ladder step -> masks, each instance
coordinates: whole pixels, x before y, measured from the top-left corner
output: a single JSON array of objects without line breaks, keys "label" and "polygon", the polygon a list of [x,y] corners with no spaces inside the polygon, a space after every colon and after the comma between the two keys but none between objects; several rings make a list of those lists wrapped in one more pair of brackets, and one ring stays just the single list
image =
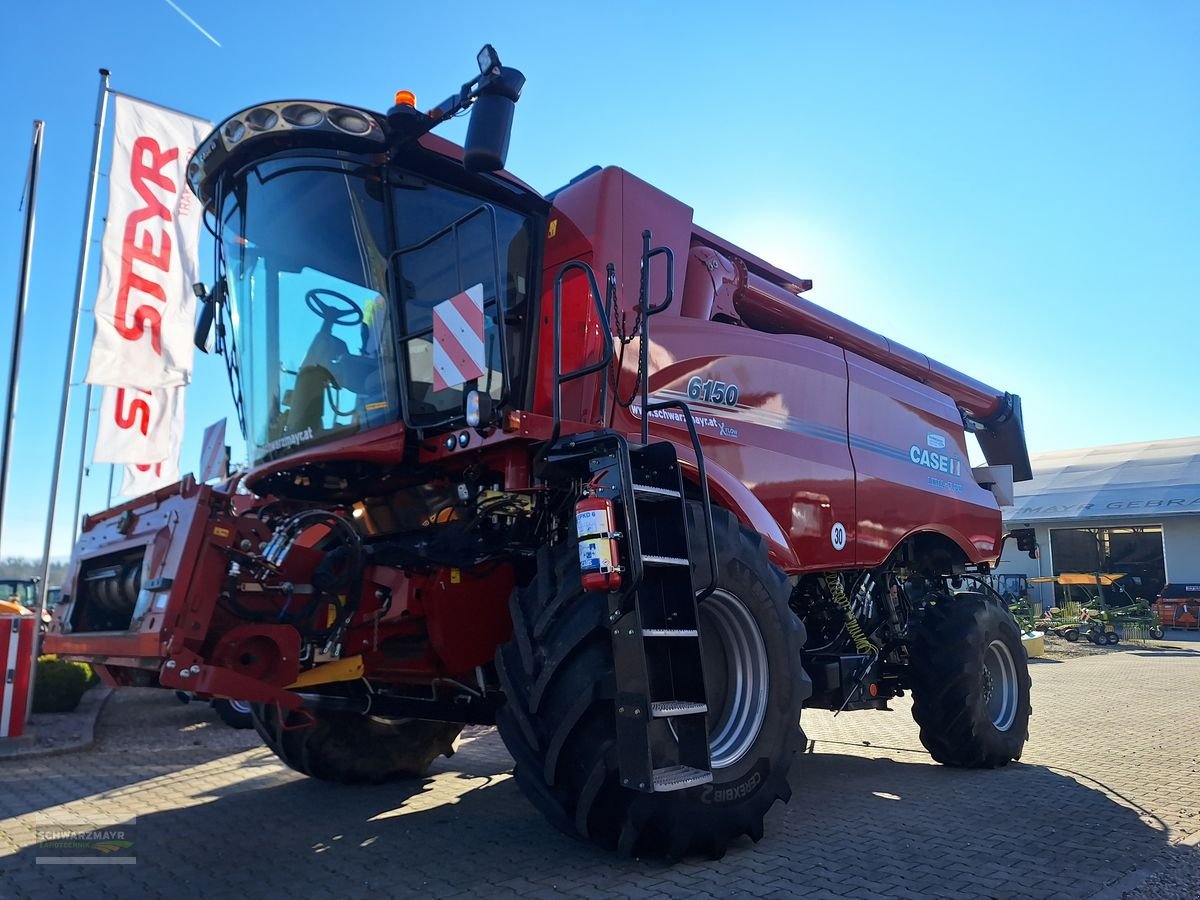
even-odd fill
[{"label": "ladder step", "polygon": [[633,487],[635,494],[665,499],[680,498],[681,494],[678,490],[657,487],[649,485],[634,483]]},{"label": "ladder step", "polygon": [[703,703],[680,701],[653,701],[651,705],[651,714],[653,718],[662,718],[702,714],[707,712],[707,705]]},{"label": "ladder step", "polygon": [[671,638],[691,638],[698,637],[698,629],[642,629],[642,637]]},{"label": "ladder step", "polygon": [[644,565],[649,566],[681,566],[686,567],[690,565],[690,561],[684,558],[652,555],[643,555],[642,560]]},{"label": "ladder step", "polygon": [[684,765],[677,765],[653,770],[653,788],[655,792],[666,792],[686,789],[711,782],[713,777],[711,772]]}]

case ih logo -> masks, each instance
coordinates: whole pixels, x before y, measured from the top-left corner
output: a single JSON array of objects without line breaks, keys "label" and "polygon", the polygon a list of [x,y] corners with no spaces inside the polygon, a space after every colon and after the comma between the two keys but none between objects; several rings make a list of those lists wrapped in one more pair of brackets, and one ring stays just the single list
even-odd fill
[{"label": "case ih logo", "polygon": [[929,433],[927,436],[927,444],[929,448],[936,450],[943,450],[946,446],[946,438],[936,433]]},{"label": "case ih logo", "polygon": [[961,460],[913,445],[910,449],[910,458],[913,463],[933,470],[955,476],[961,476]]}]

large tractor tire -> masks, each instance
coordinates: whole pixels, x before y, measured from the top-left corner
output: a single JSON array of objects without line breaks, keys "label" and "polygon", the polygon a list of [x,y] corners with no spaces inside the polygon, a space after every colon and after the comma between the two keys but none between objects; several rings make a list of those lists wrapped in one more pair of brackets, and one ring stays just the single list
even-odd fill
[{"label": "large tractor tire", "polygon": [[303,774],[323,780],[349,784],[382,782],[395,779],[421,777],[439,755],[453,755],[453,743],[463,728],[463,724],[417,719],[386,719],[347,712],[316,712],[315,723],[306,726],[307,716],[294,712],[287,712],[286,728],[281,725],[278,707],[253,704],[254,725],[268,747],[289,767]]},{"label": "large tractor tire", "polygon": [[1021,757],[1031,712],[1028,665],[1018,625],[1009,611],[980,593],[960,593],[929,605],[917,627],[912,641],[912,673],[913,716],[920,728],[920,740],[935,760],[950,767],[997,768]]},{"label": "large tractor tire", "polygon": [[[535,805],[564,832],[628,854],[680,857],[697,853],[720,858],[730,841],[745,833],[756,841],[762,837],[764,815],[777,800],[789,800],[788,771],[802,740],[799,724],[801,706],[812,687],[799,662],[805,631],[788,607],[789,588],[785,576],[769,562],[762,537],[739,526],[732,515],[719,509],[713,511],[720,570],[718,589],[700,605],[700,624],[706,684],[713,782],[673,792],[645,793],[621,787],[618,770],[613,652],[607,622],[607,595],[582,591],[576,543],[572,540],[540,550],[536,577],[511,597],[514,639],[498,651],[497,664],[507,701],[497,714],[498,728],[516,763],[516,780]],[[708,570],[698,507],[689,509],[693,567],[700,581]]]}]

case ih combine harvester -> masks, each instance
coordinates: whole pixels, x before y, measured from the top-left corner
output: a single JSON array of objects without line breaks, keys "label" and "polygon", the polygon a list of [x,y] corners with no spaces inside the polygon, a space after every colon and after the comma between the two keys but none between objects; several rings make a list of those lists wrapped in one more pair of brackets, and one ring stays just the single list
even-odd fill
[{"label": "case ih combine harvester", "polygon": [[[230,116],[194,154],[189,177],[217,235],[215,286],[205,299],[198,340],[215,324],[252,457],[239,489],[184,482],[86,519],[48,650],[93,663],[108,684],[152,685],[250,701],[263,740],[291,768],[321,779],[360,783],[421,774],[468,723],[495,723],[516,762],[516,778],[528,797],[562,830],[626,852],[719,855],[740,834],[760,838],[767,809],[790,794],[786,774],[801,743],[800,708],[875,709],[911,690],[922,741],[937,761],[959,767],[998,767],[1021,755],[1030,708],[1027,666],[1014,619],[994,598],[960,589],[999,558],[1002,540],[998,498],[1029,473],[1018,400],[834,315],[799,296],[811,286],[693,224],[691,208],[619,169],[592,170],[546,198],[502,170],[521,73],[500,64],[489,46],[480,55],[481,75],[428,114],[400,102],[386,115],[317,101],[264,103]],[[428,134],[436,123],[472,106],[465,150]],[[965,432],[975,432],[990,466],[969,468]]]}]

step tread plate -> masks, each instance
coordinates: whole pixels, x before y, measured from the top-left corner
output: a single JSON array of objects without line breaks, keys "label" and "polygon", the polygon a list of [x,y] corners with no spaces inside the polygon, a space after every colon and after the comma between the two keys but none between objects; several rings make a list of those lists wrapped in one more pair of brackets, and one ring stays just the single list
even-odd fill
[{"label": "step tread plate", "polygon": [[707,705],[703,703],[674,700],[669,701],[651,701],[651,714],[653,718],[661,718],[702,714],[707,713]]},{"label": "step tread plate", "polygon": [[704,784],[711,783],[713,779],[711,771],[706,771],[683,765],[676,765],[653,770],[653,788],[655,792],[667,792],[686,789]]},{"label": "step tread plate", "polygon": [[643,565],[654,566],[689,566],[690,562],[686,558],[654,555],[643,555],[642,559]]},{"label": "step tread plate", "polygon": [[633,487],[635,494],[666,499],[669,498],[681,498],[681,493],[677,490],[634,482]]},{"label": "step tread plate", "polygon": [[698,637],[698,629],[675,629],[653,628],[642,629],[642,637],[677,638],[691,638]]}]

